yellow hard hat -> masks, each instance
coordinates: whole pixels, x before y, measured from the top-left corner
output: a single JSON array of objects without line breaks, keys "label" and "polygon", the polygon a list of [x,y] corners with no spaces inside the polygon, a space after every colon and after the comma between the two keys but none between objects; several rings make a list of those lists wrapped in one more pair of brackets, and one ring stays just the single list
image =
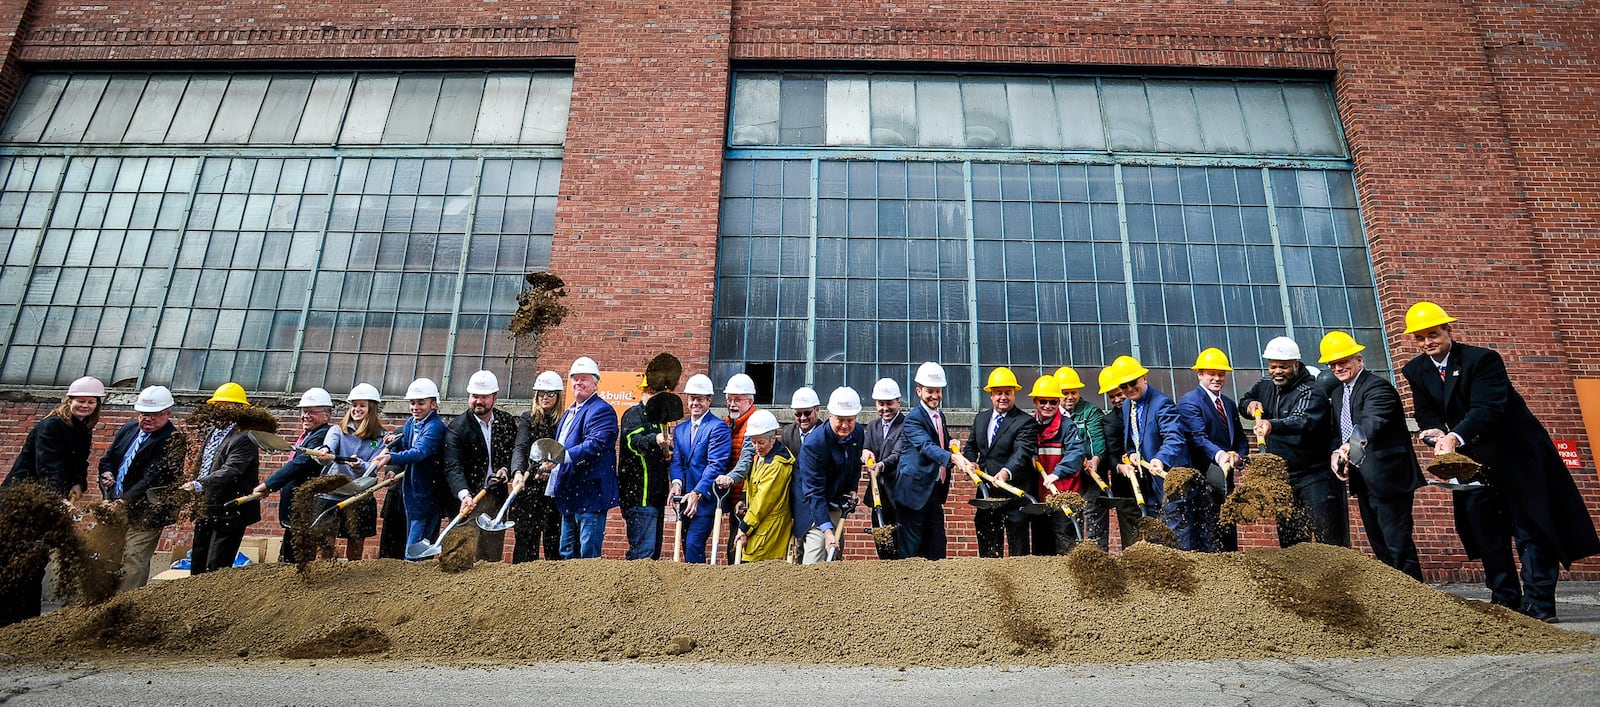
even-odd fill
[{"label": "yellow hard hat", "polygon": [[1191,370],[1199,371],[1203,370],[1232,371],[1228,358],[1224,352],[1217,348],[1213,347],[1202,351],[1198,356]]},{"label": "yellow hard hat", "polygon": [[1053,376],[1040,376],[1035,382],[1032,389],[1029,394],[1029,398],[1042,398],[1059,399],[1063,397],[1063,392],[1059,384]]},{"label": "yellow hard hat", "polygon": [[229,382],[218,387],[207,402],[212,403],[222,402],[235,403],[242,405],[249,405],[244,388],[239,383]]},{"label": "yellow hard hat", "polygon": [[1413,305],[1408,311],[1405,318],[1406,328],[1404,334],[1413,334],[1427,330],[1437,326],[1457,321],[1452,317],[1438,304],[1426,301],[1420,301]]},{"label": "yellow hard hat", "polygon": [[1112,382],[1116,372],[1112,368],[1108,367],[1101,370],[1098,376],[1099,393],[1103,395],[1108,393],[1113,389],[1117,388],[1117,384]]},{"label": "yellow hard hat", "polygon": [[1363,351],[1365,347],[1356,342],[1350,334],[1342,331],[1332,331],[1325,335],[1320,344],[1320,363],[1328,363],[1345,359]]},{"label": "yellow hard hat", "polygon": [[999,388],[1005,388],[1020,389],[1021,387],[1012,371],[1006,367],[999,367],[990,372],[984,391],[992,391]]},{"label": "yellow hard hat", "polygon": [[1102,392],[1107,392],[1111,389],[1136,380],[1148,374],[1149,370],[1143,366],[1132,356],[1120,356],[1106,369],[1110,374],[1102,373],[1102,387],[1109,381],[1110,385]]},{"label": "yellow hard hat", "polygon": [[1054,376],[1058,385],[1062,391],[1082,389],[1085,385],[1075,370],[1068,366],[1062,366],[1055,371]]}]

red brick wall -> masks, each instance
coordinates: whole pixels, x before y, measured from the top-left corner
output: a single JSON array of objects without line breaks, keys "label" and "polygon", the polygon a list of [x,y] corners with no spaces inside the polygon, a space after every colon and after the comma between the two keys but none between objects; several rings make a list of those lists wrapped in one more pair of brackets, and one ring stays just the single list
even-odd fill
[{"label": "red brick wall", "polygon": [[[1297,69],[1330,72],[1351,146],[1391,356],[1400,363],[1413,349],[1399,334],[1405,309],[1417,299],[1435,299],[1461,319],[1460,337],[1502,350],[1518,387],[1557,438],[1585,439],[1570,378],[1600,375],[1595,258],[1600,242],[1600,116],[1597,12],[1582,3],[1324,1],[1216,3],[1192,0],[1130,4],[999,1],[933,4],[852,0],[715,3],[423,3],[361,2],[78,5],[54,0],[0,0],[0,39],[8,50],[0,74],[0,107],[10,102],[19,66],[73,60],[109,67],[117,60],[571,58],[575,67],[574,92],[551,269],[569,281],[574,319],[547,339],[541,366],[562,370],[576,354],[594,355],[607,370],[636,369],[658,350],[673,350],[694,370],[703,370],[709,355],[719,183],[730,61],[838,60],[1184,68]],[[1454,536],[1446,493],[1426,489],[1418,495],[1418,531],[1427,573],[1439,579],[1477,576]],[[27,403],[0,406],[0,418],[21,423],[0,436],[0,464],[7,464],[23,433],[49,405]],[[951,508],[953,551],[970,554],[970,488],[959,482]],[[1578,482],[1592,510],[1600,507],[1592,450],[1586,447]],[[1274,544],[1271,526],[1252,526],[1241,533],[1246,547]],[[870,539],[854,532],[848,554],[870,556]],[[616,519],[607,553],[621,554],[621,522]],[[1578,565],[1578,575],[1600,577],[1600,561]]]}]

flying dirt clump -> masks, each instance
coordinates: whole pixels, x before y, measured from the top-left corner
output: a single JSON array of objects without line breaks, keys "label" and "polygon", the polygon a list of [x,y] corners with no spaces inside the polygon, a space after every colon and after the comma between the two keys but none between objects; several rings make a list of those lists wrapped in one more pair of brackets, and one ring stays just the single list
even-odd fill
[{"label": "flying dirt clump", "polygon": [[1194,468],[1180,466],[1172,468],[1168,471],[1164,481],[1164,497],[1166,501],[1177,501],[1187,492],[1189,486],[1200,478],[1199,473]]},{"label": "flying dirt clump", "polygon": [[1083,598],[1106,601],[1122,597],[1127,593],[1127,577],[1121,566],[1107,553],[1094,543],[1079,543],[1067,555],[1067,565],[1078,593]]},{"label": "flying dirt clump", "polygon": [[517,294],[517,307],[510,320],[507,328],[513,339],[527,338],[532,340],[536,348],[544,332],[559,325],[570,311],[562,299],[567,296],[564,279],[549,272],[531,272],[524,275],[527,286]]},{"label": "flying dirt clump", "polygon": [[1468,482],[1477,475],[1481,467],[1479,463],[1462,454],[1453,452],[1436,456],[1426,467],[1426,471],[1439,478],[1448,481],[1454,479],[1461,482]]},{"label": "flying dirt clump", "polygon": [[1128,578],[1153,590],[1188,595],[1194,594],[1200,585],[1195,573],[1196,560],[1187,553],[1147,542],[1140,542],[1121,553],[1116,559]]},{"label": "flying dirt clump", "polygon": [[391,639],[382,631],[368,626],[354,625],[343,625],[321,636],[310,637],[291,646],[281,652],[282,657],[292,659],[318,659],[376,654],[388,651],[392,645]]},{"label": "flying dirt clump", "polygon": [[296,501],[291,516],[291,526],[294,535],[296,566],[302,573],[306,572],[309,564],[319,558],[330,560],[335,556],[336,537],[335,532],[339,524],[326,522],[319,526],[312,523],[320,513],[317,496],[349,484],[350,479],[342,475],[330,474],[314,478],[299,485],[295,492]]},{"label": "flying dirt clump", "polygon": [[1287,466],[1282,456],[1266,453],[1260,453],[1249,456],[1243,478],[1222,505],[1219,516],[1219,522],[1224,525],[1234,525],[1253,522],[1261,519],[1287,517],[1293,509],[1293,492],[1288,482]]}]

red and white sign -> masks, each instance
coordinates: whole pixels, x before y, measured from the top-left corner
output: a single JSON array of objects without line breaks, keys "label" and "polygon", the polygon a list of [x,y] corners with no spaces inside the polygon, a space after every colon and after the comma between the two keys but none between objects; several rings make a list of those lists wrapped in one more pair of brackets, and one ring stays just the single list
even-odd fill
[{"label": "red and white sign", "polygon": [[1578,443],[1574,440],[1554,440],[1559,455],[1568,469],[1578,469],[1582,468],[1582,464],[1579,451]]}]

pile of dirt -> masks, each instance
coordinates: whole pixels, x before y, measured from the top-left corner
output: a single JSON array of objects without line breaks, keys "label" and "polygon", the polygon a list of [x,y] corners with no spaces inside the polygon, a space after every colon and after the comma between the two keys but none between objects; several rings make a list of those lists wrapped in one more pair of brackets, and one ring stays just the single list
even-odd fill
[{"label": "pile of dirt", "polygon": [[[594,560],[477,565],[465,573],[443,574],[436,564],[373,560],[342,564],[316,563],[308,574],[279,563],[223,570],[127,592],[99,607],[72,607],[0,630],[0,651],[22,660],[92,659],[103,662],[233,663],[286,655],[340,655],[377,664],[510,664],[534,661],[641,660],[901,666],[1052,665],[1128,660],[1376,656],[1519,652],[1589,646],[1593,638],[1438,592],[1352,550],[1309,543],[1289,548],[1203,556],[1142,544],[1113,559],[1092,543],[1081,543],[1067,557],[839,562],[804,567],[771,562],[722,567],[643,561]],[[841,597],[873,597],[873,612]]]},{"label": "pile of dirt", "polygon": [[1257,453],[1248,458],[1242,479],[1222,504],[1218,521],[1224,525],[1235,525],[1263,519],[1288,517],[1293,509],[1293,491],[1288,481],[1287,464],[1281,456],[1267,453]]},{"label": "pile of dirt", "polygon": [[1187,492],[1190,485],[1202,478],[1196,469],[1181,466],[1175,467],[1168,471],[1164,481],[1164,496],[1166,501],[1177,501]]},{"label": "pile of dirt", "polygon": [[1478,473],[1480,469],[1480,464],[1474,460],[1462,454],[1452,452],[1434,457],[1426,467],[1426,471],[1442,480],[1466,482],[1472,480]]},{"label": "pile of dirt", "polygon": [[1178,544],[1177,537],[1171,528],[1158,518],[1147,516],[1143,516],[1137,519],[1137,529],[1141,538],[1144,542],[1168,547],[1176,548]]}]

